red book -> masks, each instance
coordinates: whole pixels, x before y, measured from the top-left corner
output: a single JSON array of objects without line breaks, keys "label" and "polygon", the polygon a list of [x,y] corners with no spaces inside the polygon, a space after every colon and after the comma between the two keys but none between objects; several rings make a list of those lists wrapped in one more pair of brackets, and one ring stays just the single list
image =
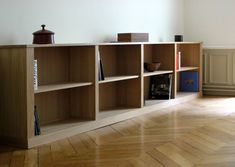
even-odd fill
[{"label": "red book", "polygon": [[179,70],[181,67],[181,52],[178,52],[176,56],[176,70]]}]

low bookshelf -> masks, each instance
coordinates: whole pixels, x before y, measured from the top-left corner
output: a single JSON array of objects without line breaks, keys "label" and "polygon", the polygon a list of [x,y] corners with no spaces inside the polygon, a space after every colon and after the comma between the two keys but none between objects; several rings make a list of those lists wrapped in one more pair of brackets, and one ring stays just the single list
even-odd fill
[{"label": "low bookshelf", "polygon": [[[201,72],[202,68],[201,63],[201,42],[180,42],[158,43],[138,42],[136,43],[113,43],[67,44],[31,45],[22,45],[0,46],[0,56],[2,84],[0,86],[1,96],[0,103],[0,140],[5,143],[27,148],[37,146],[68,137],[73,135],[91,130],[155,111],[198,97],[201,93]],[[151,77],[172,74],[172,91],[171,98],[167,100],[154,100],[149,98],[149,87]],[[179,89],[180,82],[179,77],[183,71],[197,71],[199,75],[199,92],[181,92]],[[144,69],[144,62],[161,62],[161,66],[157,71],[149,72]],[[34,105],[38,111],[41,134],[36,136],[34,132]],[[37,60],[38,82],[38,88],[34,90],[34,60]],[[177,70],[175,66],[176,62],[176,53],[181,51],[181,68]],[[99,78],[99,69],[100,65],[99,60],[101,60],[103,67],[103,79]]]}]

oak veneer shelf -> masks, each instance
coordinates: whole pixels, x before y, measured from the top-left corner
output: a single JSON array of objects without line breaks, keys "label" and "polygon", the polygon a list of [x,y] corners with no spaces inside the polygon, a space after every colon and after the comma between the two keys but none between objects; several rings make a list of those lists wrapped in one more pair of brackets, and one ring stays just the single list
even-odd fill
[{"label": "oak veneer shelf", "polygon": [[[151,112],[195,98],[201,94],[201,72],[202,68],[201,63],[201,43],[197,42],[168,42],[160,43],[137,42],[135,43],[104,43],[82,44],[15,45],[9,46],[0,46],[0,71],[1,79],[0,90],[1,94],[0,99],[0,140],[9,144],[30,148],[68,137],[73,135],[91,130]],[[152,100],[148,98],[150,77],[163,74],[172,74],[173,79],[171,100]],[[182,74],[175,69],[176,54],[180,50],[182,59],[181,65],[188,68],[182,68],[181,70],[186,71],[195,70],[199,72],[199,92],[180,92],[179,88],[180,82],[178,78]],[[33,112],[36,104],[39,114],[42,134],[38,136],[34,136],[34,117]],[[144,62],[157,62],[161,62],[161,66],[159,70],[154,72],[144,72]],[[33,82],[33,63],[36,58],[38,65],[38,78],[39,84],[38,90],[34,91]],[[98,81],[98,52],[102,61],[104,71],[105,81]]]},{"label": "oak veneer shelf", "polygon": [[200,68],[198,67],[181,67],[181,68],[176,71],[178,72],[187,71],[198,70]]},{"label": "oak veneer shelf", "polygon": [[168,74],[173,73],[173,70],[160,70],[162,71],[158,70],[160,71],[148,72],[144,72],[144,77],[152,76],[157,75]]},{"label": "oak veneer shelf", "polygon": [[138,75],[135,75],[131,76],[115,76],[105,77],[105,80],[99,81],[100,84],[104,83],[113,82],[125,80],[134,79],[140,77]]},{"label": "oak veneer shelf", "polygon": [[46,92],[59,90],[66,89],[74,88],[79,87],[88,86],[93,84],[90,82],[85,82],[83,83],[71,83],[57,84],[45,85],[39,86],[37,90],[33,91],[36,93],[34,94]]}]

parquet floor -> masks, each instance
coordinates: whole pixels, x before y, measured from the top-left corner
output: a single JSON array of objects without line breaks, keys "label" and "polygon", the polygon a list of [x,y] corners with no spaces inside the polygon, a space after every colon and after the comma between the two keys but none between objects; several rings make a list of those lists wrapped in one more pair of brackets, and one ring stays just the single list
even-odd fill
[{"label": "parquet floor", "polygon": [[1,146],[0,149],[0,167],[45,167],[49,166],[60,167],[150,167],[192,167],[235,167],[235,98],[215,97],[206,97],[159,111],[146,115],[125,121],[92,131],[74,136],[69,138],[36,148],[28,150],[23,150]]}]

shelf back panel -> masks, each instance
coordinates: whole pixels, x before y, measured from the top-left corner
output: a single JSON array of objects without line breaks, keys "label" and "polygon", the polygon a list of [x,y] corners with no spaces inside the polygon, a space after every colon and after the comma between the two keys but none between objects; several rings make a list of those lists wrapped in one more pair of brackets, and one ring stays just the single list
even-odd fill
[{"label": "shelf back panel", "polygon": [[123,46],[118,46],[118,57],[117,61],[118,67],[118,72],[119,74],[136,75],[140,75],[141,63],[141,45],[133,45],[129,46],[121,45]]},{"label": "shelf back panel", "polygon": [[201,55],[200,43],[196,44],[177,44],[177,51],[180,51],[181,53],[181,66],[184,67],[190,66],[195,67],[199,67],[200,65],[200,53]]},{"label": "shelf back panel", "polygon": [[152,63],[153,62],[160,62],[161,64],[159,69],[157,70],[173,70],[174,68],[174,45],[172,44],[165,44],[161,45],[157,44],[145,44],[144,47],[144,62]]},{"label": "shelf back panel", "polygon": [[27,96],[28,95],[27,82],[28,77],[27,74],[27,49],[22,47],[16,48],[0,48],[0,73],[1,79],[0,90],[1,94],[0,99],[0,141],[3,137],[7,141],[17,144],[26,145],[28,135],[27,132],[27,121],[28,115]]},{"label": "shelf back panel", "polygon": [[103,46],[99,46],[100,55],[104,70],[104,75],[107,76],[134,75],[138,75],[140,74],[141,62],[141,45],[127,45],[129,46],[121,45],[116,45],[118,46],[112,45],[105,45]]},{"label": "shelf back panel", "polygon": [[71,96],[71,105],[70,109],[71,117],[76,118],[77,118],[80,120],[95,120],[96,116],[95,95],[94,91],[95,87],[96,86],[92,85],[90,86],[89,86],[73,89],[70,90]]},{"label": "shelf back panel", "polygon": [[141,97],[140,80],[138,79],[133,79],[129,80],[116,82],[107,83],[99,85],[99,107],[101,111],[106,110],[121,108],[137,108],[141,107]]},{"label": "shelf back panel", "polygon": [[35,104],[37,108],[37,110],[39,114],[40,123],[43,127],[43,125],[62,120],[68,119],[70,116],[70,94],[69,90],[61,90],[59,91],[55,91],[38,94],[35,95]]},{"label": "shelf back panel", "polygon": [[70,81],[73,82],[94,82],[95,80],[95,58],[96,60],[95,46],[85,46],[81,47],[71,47],[70,50]]},{"label": "shelf back panel", "polygon": [[159,70],[173,70],[174,68],[174,62],[175,46],[172,44],[165,44],[163,45],[154,45],[153,48],[153,61],[156,62],[161,62],[161,65]]},{"label": "shelf back panel", "polygon": [[69,64],[70,60],[69,51],[67,47],[55,47],[49,48],[51,47],[47,47],[45,48],[35,48],[34,54],[34,59],[38,60],[37,61],[38,69],[38,79],[39,85],[43,85],[61,83],[69,82]]}]

